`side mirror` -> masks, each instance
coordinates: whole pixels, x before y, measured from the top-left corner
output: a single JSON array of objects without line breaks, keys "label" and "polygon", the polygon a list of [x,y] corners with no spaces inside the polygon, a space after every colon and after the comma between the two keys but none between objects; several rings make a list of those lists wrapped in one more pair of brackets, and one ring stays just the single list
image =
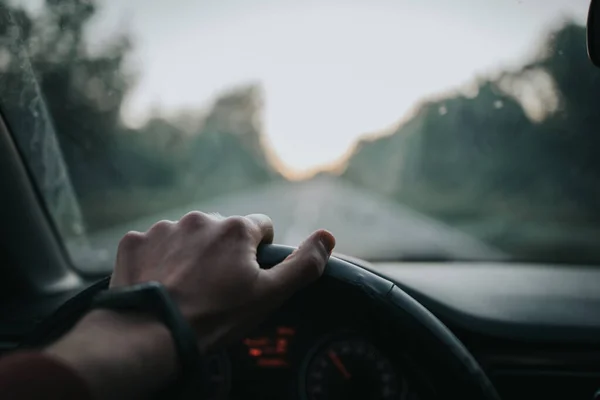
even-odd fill
[{"label": "side mirror", "polygon": [[587,48],[588,56],[594,65],[600,68],[600,0],[591,0],[590,6],[588,11],[587,28],[586,32],[587,38]]}]

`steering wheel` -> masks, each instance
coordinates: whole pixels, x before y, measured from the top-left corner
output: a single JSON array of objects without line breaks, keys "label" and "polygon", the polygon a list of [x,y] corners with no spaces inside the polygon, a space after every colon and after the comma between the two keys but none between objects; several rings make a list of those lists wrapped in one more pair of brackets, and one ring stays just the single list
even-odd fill
[{"label": "steering wheel", "polygon": [[[318,285],[324,280],[335,280],[351,289],[359,292],[380,311],[391,318],[391,323],[398,325],[407,336],[413,338],[421,351],[428,354],[418,354],[442,373],[444,383],[443,392],[438,395],[453,398],[480,400],[500,400],[499,396],[488,377],[475,359],[461,342],[442,322],[419,303],[392,282],[361,267],[332,256],[325,269],[323,277],[313,285]],[[42,322],[21,345],[27,347],[38,347],[50,343],[68,331],[87,310],[94,296],[100,291],[108,288],[110,277],[101,280],[79,293],[59,307],[52,315]],[[268,268],[281,262],[293,252],[293,247],[278,245],[264,245],[258,248],[257,259],[262,268]]]}]

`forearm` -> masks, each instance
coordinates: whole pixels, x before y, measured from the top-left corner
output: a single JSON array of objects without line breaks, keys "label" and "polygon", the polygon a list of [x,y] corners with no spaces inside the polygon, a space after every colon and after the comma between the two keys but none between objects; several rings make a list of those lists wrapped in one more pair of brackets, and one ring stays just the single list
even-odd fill
[{"label": "forearm", "polygon": [[3,357],[0,361],[0,397],[4,399],[27,400],[41,399],[52,400],[92,400],[93,396],[87,383],[77,372],[65,364],[55,359],[37,351],[19,351]]},{"label": "forearm", "polygon": [[79,373],[89,386],[91,391],[97,399],[138,398],[146,397],[175,378],[177,371],[176,355],[172,339],[168,330],[164,325],[145,317],[128,314],[121,314],[106,310],[95,310],[86,316],[66,335],[57,342],[45,349],[45,353],[61,361]]}]

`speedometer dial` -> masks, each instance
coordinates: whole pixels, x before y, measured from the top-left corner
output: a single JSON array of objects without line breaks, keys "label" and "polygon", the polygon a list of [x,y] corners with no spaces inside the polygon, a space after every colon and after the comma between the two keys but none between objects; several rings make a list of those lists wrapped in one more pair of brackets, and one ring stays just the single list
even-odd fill
[{"label": "speedometer dial", "polygon": [[306,397],[308,400],[351,399],[391,400],[403,399],[407,390],[405,383],[397,374],[389,360],[372,344],[361,338],[344,338],[338,340],[334,340],[318,348],[314,355],[309,361],[303,377]]}]

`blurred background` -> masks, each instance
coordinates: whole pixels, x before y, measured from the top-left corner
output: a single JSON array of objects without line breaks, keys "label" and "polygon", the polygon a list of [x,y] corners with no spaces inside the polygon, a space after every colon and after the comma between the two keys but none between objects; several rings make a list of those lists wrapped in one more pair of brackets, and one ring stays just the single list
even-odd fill
[{"label": "blurred background", "polygon": [[600,262],[600,135],[600,74],[586,58],[585,28],[588,0],[377,0],[279,1],[209,0],[105,0],[0,0],[6,23],[0,27],[0,87],[4,94],[0,106],[5,110],[20,103],[17,75],[24,67],[24,54],[37,82],[64,159],[74,201],[70,213],[58,212],[46,190],[42,190],[59,230],[81,269],[106,268],[120,236],[130,229],[145,230],[157,219],[176,219],[192,208],[226,215],[263,212],[274,218],[277,242],[295,245],[313,229],[326,228],[337,234],[340,252],[373,260],[430,259],[502,259],[583,263]]}]

